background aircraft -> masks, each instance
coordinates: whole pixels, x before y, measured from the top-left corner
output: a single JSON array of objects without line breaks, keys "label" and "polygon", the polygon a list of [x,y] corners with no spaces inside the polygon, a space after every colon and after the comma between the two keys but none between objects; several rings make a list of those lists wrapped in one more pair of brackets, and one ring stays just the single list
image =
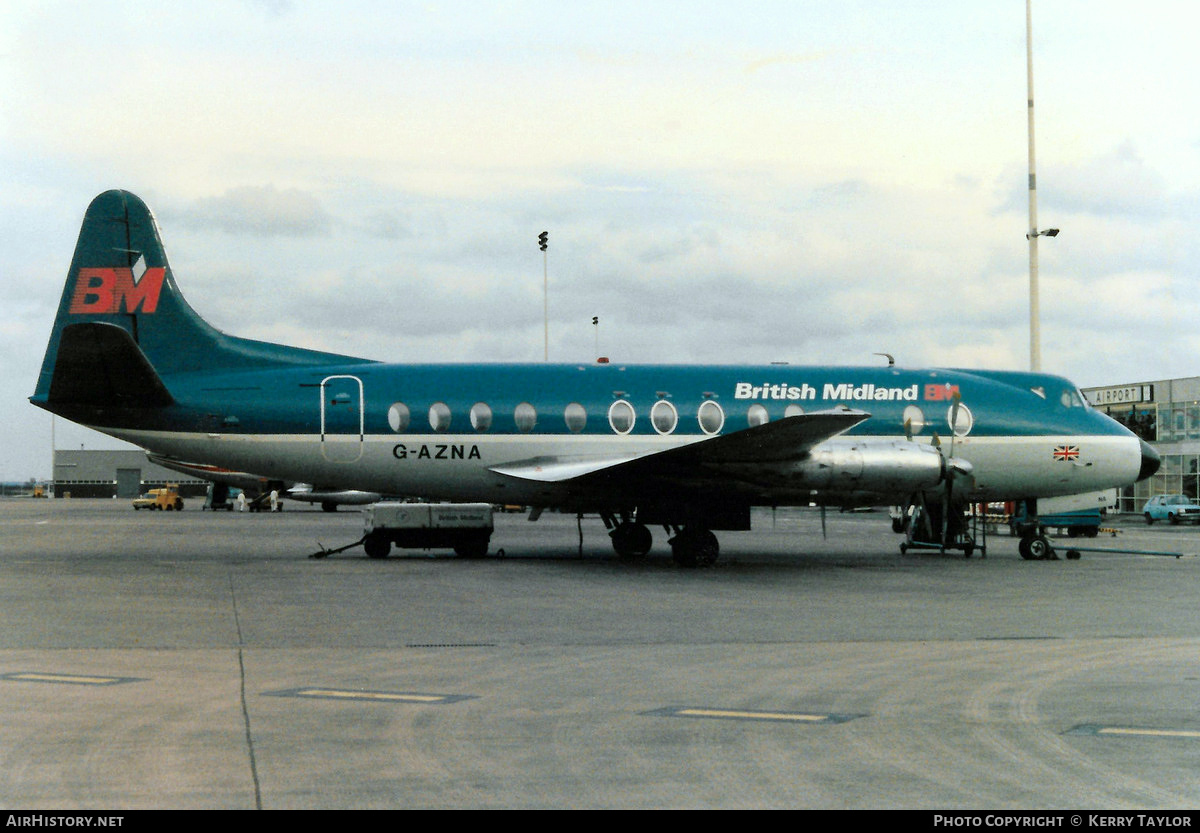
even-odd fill
[{"label": "background aircraft", "polygon": [[[155,221],[142,201],[126,191],[101,193],[87,210],[32,403],[173,460],[198,460],[275,479],[448,500],[554,507],[604,516],[618,554],[637,558],[651,549],[650,525],[667,527],[674,558],[683,565],[710,564],[719,554],[714,530],[749,529],[752,506],[890,503],[918,506],[944,545],[963,535],[953,520],[967,501],[1025,500],[1125,486],[1157,469],[1157,455],[1128,430],[1088,406],[1074,385],[1059,376],[1018,372],[884,367],[536,365],[399,365],[228,336],[210,326],[185,301],[170,270]],[[1049,549],[1034,527],[1023,542],[1023,553]]]}]

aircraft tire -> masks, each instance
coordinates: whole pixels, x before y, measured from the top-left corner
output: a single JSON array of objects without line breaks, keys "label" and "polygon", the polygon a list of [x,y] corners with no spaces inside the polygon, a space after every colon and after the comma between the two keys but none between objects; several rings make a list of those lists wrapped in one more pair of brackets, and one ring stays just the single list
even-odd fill
[{"label": "aircraft tire", "polygon": [[684,528],[671,542],[673,559],[678,566],[689,568],[708,567],[715,563],[719,555],[719,543],[715,535],[707,528]]},{"label": "aircraft tire", "polygon": [[1024,540],[1028,540],[1027,548],[1030,554],[1029,560],[1050,560],[1054,558],[1053,549],[1046,538],[1040,535]]},{"label": "aircraft tire", "polygon": [[651,531],[643,524],[627,521],[619,524],[610,534],[614,550],[621,560],[638,560],[644,557],[651,548],[653,540]]},{"label": "aircraft tire", "polygon": [[383,535],[371,534],[364,539],[363,544],[364,550],[370,559],[382,559],[387,557],[391,546],[391,541]]}]

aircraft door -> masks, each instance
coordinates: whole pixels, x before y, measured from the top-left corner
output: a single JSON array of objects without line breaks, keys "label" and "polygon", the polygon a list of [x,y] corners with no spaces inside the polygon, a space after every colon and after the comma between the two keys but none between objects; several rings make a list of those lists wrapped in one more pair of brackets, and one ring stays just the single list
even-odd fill
[{"label": "aircraft door", "polygon": [[322,457],[331,462],[354,463],[362,457],[364,434],[364,396],[363,383],[358,377],[349,375],[336,375],[323,378],[320,387],[320,432]]}]

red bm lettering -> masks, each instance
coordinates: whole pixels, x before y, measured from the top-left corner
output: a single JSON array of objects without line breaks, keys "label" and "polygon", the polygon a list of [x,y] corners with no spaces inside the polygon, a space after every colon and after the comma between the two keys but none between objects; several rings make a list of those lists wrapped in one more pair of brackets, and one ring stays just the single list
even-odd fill
[{"label": "red bm lettering", "polygon": [[141,312],[148,314],[156,311],[165,273],[163,266],[146,269],[140,280],[135,281],[131,268],[81,268],[75,282],[75,288],[69,308],[69,314],[104,314]]},{"label": "red bm lettering", "polygon": [[957,385],[940,384],[927,384],[925,387],[925,394],[924,399],[927,401],[946,401],[953,400],[955,396],[959,393],[959,389]]}]

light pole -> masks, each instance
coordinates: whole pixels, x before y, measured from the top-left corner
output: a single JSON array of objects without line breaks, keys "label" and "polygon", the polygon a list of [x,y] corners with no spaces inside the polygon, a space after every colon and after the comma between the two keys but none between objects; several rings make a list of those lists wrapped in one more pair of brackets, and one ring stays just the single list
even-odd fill
[{"label": "light pole", "polygon": [[1027,48],[1028,154],[1029,229],[1026,235],[1029,242],[1029,265],[1030,351],[1030,368],[1034,371],[1041,371],[1039,278],[1038,273],[1038,240],[1040,236],[1055,237],[1060,231],[1056,228],[1039,231],[1037,227],[1037,202],[1035,161],[1032,29],[1031,0],[1026,0]]}]

